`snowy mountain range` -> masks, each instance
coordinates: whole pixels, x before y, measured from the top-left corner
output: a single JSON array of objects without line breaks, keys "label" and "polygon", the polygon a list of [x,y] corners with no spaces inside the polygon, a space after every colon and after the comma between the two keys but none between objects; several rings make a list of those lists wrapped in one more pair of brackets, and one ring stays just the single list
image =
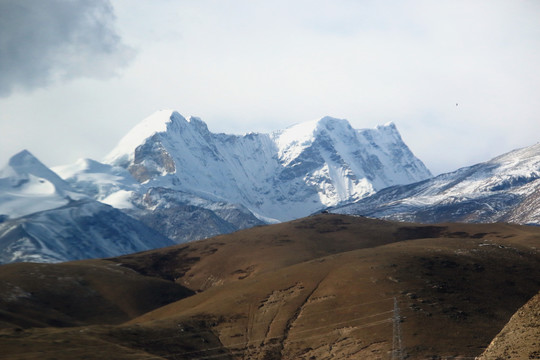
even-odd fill
[{"label": "snowy mountain range", "polygon": [[510,152],[486,162],[467,167],[423,181],[407,185],[390,187],[371,196],[350,204],[330,209],[330,212],[345,214],[357,214],[379,218],[426,223],[449,222],[507,222],[540,225],[540,143],[532,146]]},{"label": "snowy mountain range", "polygon": [[[243,136],[211,133],[204,122],[194,117],[186,119],[174,111],[167,110],[158,112],[146,119],[129,132],[106,158],[106,164],[126,169],[145,189],[160,187],[192,194],[206,199],[243,205],[262,219],[289,220],[307,215],[321,208],[359,199],[391,185],[411,183],[431,177],[430,171],[411,152],[403,142],[394,124],[390,123],[375,129],[354,130],[347,121],[328,117],[294,126],[287,129],[269,134],[251,133]],[[107,193],[100,196],[113,196]]]},{"label": "snowy mountain range", "polygon": [[298,218],[323,208],[360,199],[388,186],[409,183],[428,178],[432,175],[403,142],[393,122],[373,129],[355,130],[347,121],[328,117],[300,124],[269,134],[228,135],[211,133],[203,121],[195,117],[187,119],[174,111],[166,110],[155,113],[133,128],[108,155],[103,163],[89,159],[80,160],[73,164],[49,169],[26,150],[15,155],[0,175],[0,262],[29,261],[53,262],[90,257],[110,256],[199,239],[267,223]]},{"label": "snowy mountain range", "polygon": [[492,160],[432,178],[429,171],[404,143],[395,125],[391,123],[372,129],[353,130],[348,121],[329,117],[299,124],[270,134],[252,133],[244,135],[214,134],[199,117],[185,118],[175,111],[165,110],[157,112],[134,127],[101,162],[84,158],[73,164],[49,169],[26,150],[16,154],[0,172],[0,263],[23,261],[53,262],[85,258],[115,256],[209,237],[272,222],[291,220],[328,208],[332,212],[428,223],[449,221],[468,222],[488,222],[502,221],[540,225],[540,144],[508,153]]}]

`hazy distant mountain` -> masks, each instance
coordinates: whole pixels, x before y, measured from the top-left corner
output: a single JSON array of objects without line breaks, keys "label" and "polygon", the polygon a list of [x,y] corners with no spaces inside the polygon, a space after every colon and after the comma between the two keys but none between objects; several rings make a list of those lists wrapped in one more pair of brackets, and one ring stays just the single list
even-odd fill
[{"label": "hazy distant mountain", "polygon": [[532,146],[510,152],[486,162],[435,177],[431,179],[408,185],[391,187],[380,191],[374,195],[351,204],[331,209],[331,212],[346,214],[358,214],[388,219],[431,223],[442,222],[508,222],[540,225],[540,143]]},{"label": "hazy distant mountain", "polygon": [[72,202],[64,206],[5,221],[0,224],[0,264],[5,263],[26,261],[37,262],[57,262],[82,259],[116,256],[175,244],[171,240],[151,229],[135,219],[112,207],[90,199]]},{"label": "hazy distant mountain", "polygon": [[75,191],[71,186],[43,164],[28,151],[22,151],[11,158],[7,166],[0,171],[0,263],[25,261],[44,262],[54,262],[97,257],[115,256],[170,245],[172,241],[131,217],[112,207],[101,203]]},{"label": "hazy distant mountain", "polygon": [[6,167],[0,170],[0,217],[9,218],[14,218],[36,212],[50,209],[65,205],[72,199],[79,199],[86,196],[74,192],[69,185],[56,174],[43,164],[29,152],[24,150],[11,157]]},{"label": "hazy distant mountain", "polygon": [[168,110],[155,113],[133,128],[106,158],[108,164],[125,168],[144,188],[159,187],[190,193],[206,199],[240,204],[264,218],[283,220],[301,217],[322,208],[361,198],[385,187],[422,180],[431,176],[426,167],[411,152],[403,142],[394,124],[390,123],[375,129],[354,130],[347,121],[326,117],[320,120],[303,123],[271,134],[260,134],[252,133],[242,136],[211,133],[204,122],[194,117],[186,119],[176,112]]}]

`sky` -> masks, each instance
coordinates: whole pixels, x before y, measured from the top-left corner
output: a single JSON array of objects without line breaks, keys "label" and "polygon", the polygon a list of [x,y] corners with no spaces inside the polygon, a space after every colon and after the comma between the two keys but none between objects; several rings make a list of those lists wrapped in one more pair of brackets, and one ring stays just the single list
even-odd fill
[{"label": "sky", "polygon": [[409,148],[435,174],[452,171],[540,141],[540,0],[445,1],[283,0],[151,0],[0,0],[0,168],[17,152],[26,148],[49,167],[74,162],[80,157],[101,160],[132,127],[159,109],[175,109],[185,116],[200,116],[211,131],[228,133],[269,132],[329,115],[348,120],[354,128],[371,128],[393,120]]}]

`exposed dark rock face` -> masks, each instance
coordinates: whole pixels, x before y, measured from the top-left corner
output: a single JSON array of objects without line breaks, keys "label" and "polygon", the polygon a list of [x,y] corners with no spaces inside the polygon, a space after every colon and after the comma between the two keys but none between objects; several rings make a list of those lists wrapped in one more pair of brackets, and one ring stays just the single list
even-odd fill
[{"label": "exposed dark rock face", "polygon": [[160,141],[158,136],[154,135],[151,140],[146,142],[135,149],[135,154],[133,163],[128,168],[133,177],[141,183],[159,176],[176,172],[174,159],[171,156]]}]

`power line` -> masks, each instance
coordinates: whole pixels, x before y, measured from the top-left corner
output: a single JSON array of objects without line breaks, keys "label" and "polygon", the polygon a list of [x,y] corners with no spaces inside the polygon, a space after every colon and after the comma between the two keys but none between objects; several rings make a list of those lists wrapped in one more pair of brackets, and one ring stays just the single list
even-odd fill
[{"label": "power line", "polygon": [[[239,345],[242,353],[251,346],[245,342],[238,342],[238,343],[191,351],[186,351],[164,355],[151,355],[139,354],[145,356],[149,359],[164,358],[169,358],[173,356],[189,355],[193,354],[202,353],[226,349],[233,349]],[[362,317],[359,317],[340,322],[327,324],[323,326],[297,331],[293,334],[299,334],[306,333],[313,331],[345,324],[386,314],[391,313],[393,310],[383,312]],[[52,353],[80,350],[87,350],[93,347],[98,347],[103,348],[104,344],[62,349],[45,351],[17,353],[21,355]],[[386,318],[381,320],[355,326],[355,329],[359,329],[378,325],[390,322],[392,318]],[[328,333],[320,335],[303,336],[287,341],[290,343],[295,343],[310,339],[324,337],[328,336]],[[284,339],[284,335],[255,339],[248,342],[258,342]],[[210,359],[216,357],[228,356],[228,353],[191,358],[194,359]],[[124,347],[120,345],[103,340],[98,337],[96,340],[103,342],[114,347]],[[258,347],[276,346],[281,344],[264,344]],[[136,354],[140,349],[127,348]],[[176,338],[179,336],[172,336],[165,338],[161,338],[161,340]],[[331,332],[336,331],[340,329],[333,329]],[[106,350],[100,350],[104,352]]]},{"label": "power line", "polygon": [[[212,348],[197,350],[189,352],[179,353],[172,355],[188,355],[192,353],[205,352],[242,345],[251,342],[277,340],[283,338],[283,336],[275,336],[277,337],[263,338],[251,340],[248,339],[244,342],[221,346]],[[355,318],[340,322],[328,324],[314,328],[296,331],[294,334],[304,333],[344,324],[360,320],[378,316],[392,312],[393,310],[383,312]],[[308,318],[317,315],[325,313],[334,312],[340,309],[351,308],[380,303],[394,298],[390,297],[375,301],[371,301],[333,308],[332,310],[314,311],[304,316]],[[82,349],[87,350],[93,347],[103,347],[103,344],[96,344],[82,347],[74,347],[66,349],[19,353],[17,354],[35,354],[52,353],[78,350]],[[92,339],[113,346],[123,347],[122,345],[110,342],[102,339],[92,334]],[[182,337],[182,335],[178,334],[176,335],[152,339],[153,343],[164,340]],[[169,357],[169,355],[148,355],[140,354],[143,356],[149,356],[148,359],[155,359],[161,357]],[[228,330],[235,329],[247,329],[243,326],[229,327]],[[295,342],[300,341],[303,339],[311,338],[314,336],[310,336],[306,337],[302,337],[298,340],[290,341],[288,342]],[[255,324],[265,323],[265,320],[251,323],[251,327]],[[273,322],[273,323],[287,321],[290,319],[281,319]],[[141,350],[127,348],[137,352]],[[358,326],[355,328],[361,328],[364,326]]]},{"label": "power line", "polygon": [[[250,340],[231,344],[225,345],[218,347],[203,349],[180,353],[186,355],[194,353],[212,351],[220,349],[224,347],[229,348],[233,348],[237,346],[241,346],[246,348],[249,347],[249,343],[254,343],[258,342],[276,340],[282,339],[285,337],[282,335],[279,336],[260,338]],[[311,331],[341,325],[368,318],[390,313],[392,312],[392,310],[380,313],[362,317],[351,319],[344,321],[336,323],[326,324],[326,325],[314,328],[302,330],[294,332],[294,334],[310,332]],[[291,340],[288,342],[297,342],[307,338],[311,338],[313,336],[309,336],[305,337],[301,337],[297,340],[298,339]],[[374,323],[387,322],[392,318],[390,318],[379,321]],[[323,335],[317,335],[313,337],[319,337],[328,336],[328,333]],[[364,327],[364,325],[360,325],[355,328],[360,328]],[[181,355],[179,353],[171,355]]]},{"label": "power line", "polygon": [[[380,303],[384,301],[391,300],[395,297],[389,297],[375,301],[372,301],[339,307],[335,307],[330,310],[314,311],[308,314],[302,316],[302,318],[306,317],[310,317],[321,314],[334,312],[341,309],[358,307],[363,306]],[[268,322],[263,320],[250,322],[248,318],[248,324],[244,326],[239,325],[230,327],[225,327],[228,331],[237,329],[240,330],[246,329],[247,331],[255,325],[260,324],[266,323]],[[159,338],[152,339],[156,341],[169,339],[175,337],[180,337],[183,335],[177,335],[173,336],[170,336]],[[271,323],[286,322],[290,320],[288,317],[283,319],[276,320]],[[248,313],[248,317],[250,317],[252,312],[252,305],[250,304]]]},{"label": "power line", "polygon": [[[234,350],[233,354],[243,353],[251,347],[243,342],[241,343],[231,344],[213,348],[196,351],[176,353],[162,356],[166,358],[173,356],[196,354],[198,352],[205,352],[217,350],[225,348],[228,349],[233,349],[237,346],[241,345],[243,346]],[[385,318],[377,321],[356,326],[355,329],[360,329],[392,322],[392,318]],[[326,334],[318,335],[305,336],[292,340],[288,340],[289,343],[297,343],[309,339],[319,338],[328,336],[327,332]],[[198,360],[209,359],[219,357],[227,356],[232,353],[227,353],[225,354],[212,355],[190,358],[193,360]],[[283,339],[283,335],[273,337],[256,339],[252,342],[261,341],[269,341]],[[363,318],[358,318],[343,322],[327,325],[326,327],[328,327],[340,324],[356,321]],[[281,346],[281,344],[263,344],[258,347],[266,348],[265,347]],[[324,327],[320,327],[302,331],[303,332],[319,329]],[[335,328],[332,332],[339,330]],[[383,313],[388,313],[393,311],[385,312]]]},{"label": "power line", "polygon": [[396,296],[394,298],[394,306],[393,313],[394,313],[392,318],[393,322],[393,341],[392,360],[404,360],[402,348],[401,325],[401,320],[399,308]]}]

